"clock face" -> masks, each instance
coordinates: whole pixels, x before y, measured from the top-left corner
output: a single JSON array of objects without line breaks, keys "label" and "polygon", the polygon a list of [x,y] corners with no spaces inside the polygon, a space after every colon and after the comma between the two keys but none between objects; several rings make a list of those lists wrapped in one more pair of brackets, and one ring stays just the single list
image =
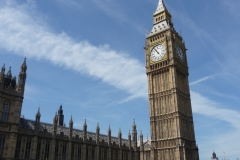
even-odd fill
[{"label": "clock face", "polygon": [[176,52],[181,61],[184,61],[184,54],[182,48],[179,46],[176,47]]},{"label": "clock face", "polygon": [[157,61],[158,61],[162,59],[166,52],[166,50],[164,46],[160,44],[160,45],[155,46],[152,50],[151,53],[150,58],[152,59],[150,60]]}]

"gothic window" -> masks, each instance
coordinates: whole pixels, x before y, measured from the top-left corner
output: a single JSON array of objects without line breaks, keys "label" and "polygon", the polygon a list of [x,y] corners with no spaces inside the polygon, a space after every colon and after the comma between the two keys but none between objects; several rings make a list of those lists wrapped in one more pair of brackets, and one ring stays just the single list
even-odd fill
[{"label": "gothic window", "polygon": [[40,159],[40,155],[41,143],[41,139],[39,139],[37,145],[36,159],[39,160]]},{"label": "gothic window", "polygon": [[104,149],[104,160],[108,159],[107,158],[107,149]]},{"label": "gothic window", "polygon": [[26,146],[25,155],[25,159],[29,159],[30,157],[31,141],[31,139],[27,139]]},{"label": "gothic window", "polygon": [[71,151],[71,160],[74,160],[74,144],[72,144]]},{"label": "gothic window", "polygon": [[58,150],[59,150],[58,146],[59,146],[58,142],[56,142],[55,149],[55,160],[58,160]]},{"label": "gothic window", "polygon": [[78,145],[78,156],[77,160],[81,160],[81,147],[82,146]]},{"label": "gothic window", "polygon": [[102,149],[100,147],[99,158],[101,160],[102,158]]},{"label": "gothic window", "polygon": [[88,155],[89,151],[88,153],[89,147],[87,145],[86,150],[86,160],[88,160]]},{"label": "gothic window", "polygon": [[10,103],[6,102],[3,104],[1,119],[3,121],[8,121],[10,110]]},{"label": "gothic window", "polygon": [[92,160],[95,160],[95,151],[93,147],[92,150]]},{"label": "gothic window", "polygon": [[2,157],[4,149],[5,137],[6,136],[0,136],[0,157]]},{"label": "gothic window", "polygon": [[117,160],[118,158],[118,151],[117,150],[113,150],[112,153],[112,158],[113,160]]},{"label": "gothic window", "polygon": [[128,153],[126,152],[125,156],[125,160],[128,160]]},{"label": "gothic window", "polygon": [[44,159],[48,159],[49,157],[49,151],[50,145],[50,141],[46,141],[45,150],[45,152]]},{"label": "gothic window", "polygon": [[63,144],[62,153],[62,160],[66,160],[66,143]]},{"label": "gothic window", "polygon": [[21,142],[21,138],[18,138],[17,140],[15,154],[15,158],[20,158],[20,154]]}]

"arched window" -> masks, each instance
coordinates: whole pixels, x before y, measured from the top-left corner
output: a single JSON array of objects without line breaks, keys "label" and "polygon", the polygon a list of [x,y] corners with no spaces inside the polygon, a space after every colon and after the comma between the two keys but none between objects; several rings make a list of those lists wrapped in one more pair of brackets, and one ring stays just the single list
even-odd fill
[{"label": "arched window", "polygon": [[3,105],[1,119],[3,121],[8,121],[10,110],[10,103],[9,102],[5,102]]}]

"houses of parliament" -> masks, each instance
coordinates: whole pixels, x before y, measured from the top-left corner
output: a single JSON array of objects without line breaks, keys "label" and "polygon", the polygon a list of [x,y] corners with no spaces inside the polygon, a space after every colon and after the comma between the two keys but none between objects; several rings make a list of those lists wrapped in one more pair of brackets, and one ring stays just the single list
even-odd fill
[{"label": "houses of parliament", "polygon": [[182,38],[174,28],[171,16],[164,3],[163,0],[159,0],[157,8],[153,15],[153,27],[146,37],[144,49],[145,49],[146,69],[148,87],[149,109],[149,115],[151,139],[144,142],[142,132],[138,135],[136,123],[133,122],[131,134],[130,131],[127,139],[122,138],[121,129],[116,137],[111,135],[111,128],[109,127],[107,135],[100,134],[100,128],[97,124],[95,132],[88,132],[86,120],[84,123],[82,130],[74,129],[74,121],[70,118],[68,128],[64,124],[64,115],[63,108],[61,105],[58,111],[54,117],[52,123],[42,123],[40,110],[36,111],[36,117],[32,121],[21,117],[21,113],[24,96],[24,92],[27,76],[27,63],[25,58],[20,68],[18,78],[12,76],[11,67],[7,70],[3,64],[0,74],[0,159],[3,160],[98,160],[199,160],[198,148],[196,144],[195,137],[188,78],[188,67],[185,43]]}]

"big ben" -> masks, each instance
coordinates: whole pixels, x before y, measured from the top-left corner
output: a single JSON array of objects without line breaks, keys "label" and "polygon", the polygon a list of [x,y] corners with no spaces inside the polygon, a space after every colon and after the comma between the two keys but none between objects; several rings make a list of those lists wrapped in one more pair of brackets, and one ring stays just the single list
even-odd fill
[{"label": "big ben", "polygon": [[185,43],[184,42],[181,36],[174,28],[171,19],[171,15],[168,11],[163,1],[164,0],[159,0],[157,8],[153,16],[154,20],[153,23],[153,28],[146,38],[145,48],[146,62],[146,71],[148,79],[148,87],[150,120],[151,142],[151,147],[150,160],[199,160],[198,149],[196,143],[194,129],[190,95],[188,77],[188,67]]}]

